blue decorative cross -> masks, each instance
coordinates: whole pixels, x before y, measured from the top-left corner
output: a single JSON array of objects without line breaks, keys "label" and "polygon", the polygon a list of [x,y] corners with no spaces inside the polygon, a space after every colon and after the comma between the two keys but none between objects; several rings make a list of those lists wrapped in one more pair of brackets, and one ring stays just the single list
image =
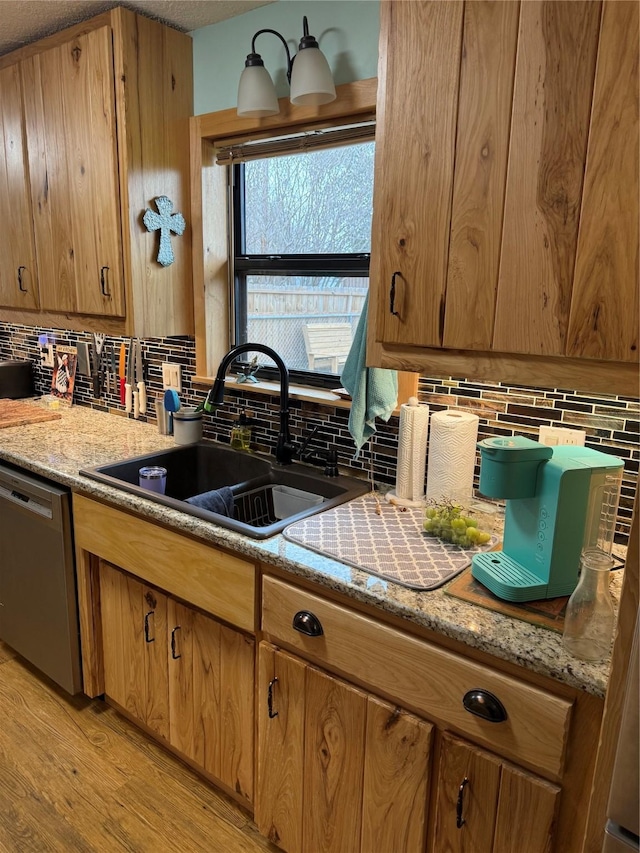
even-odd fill
[{"label": "blue decorative cross", "polygon": [[150,209],[146,210],[143,217],[143,222],[149,232],[160,229],[160,243],[157,260],[162,266],[169,266],[175,260],[171,245],[170,235],[172,231],[178,235],[182,235],[186,226],[185,220],[181,213],[172,214],[173,203],[167,196],[161,196],[154,199],[159,212],[158,214]]}]

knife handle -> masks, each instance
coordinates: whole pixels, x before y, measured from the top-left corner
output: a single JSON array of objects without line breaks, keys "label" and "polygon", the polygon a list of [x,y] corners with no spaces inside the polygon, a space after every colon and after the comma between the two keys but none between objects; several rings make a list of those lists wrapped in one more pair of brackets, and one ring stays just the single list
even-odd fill
[{"label": "knife handle", "polygon": [[125,413],[131,413],[132,409],[132,387],[130,383],[125,383]]},{"label": "knife handle", "polygon": [[121,405],[125,406],[126,395],[125,382],[124,378],[120,378],[120,397]]},{"label": "knife handle", "polygon": [[134,387],[132,392],[133,400],[133,410],[134,418],[138,419],[140,414],[139,397],[139,392],[135,386]]},{"label": "knife handle", "polygon": [[92,385],[93,395],[94,399],[98,399],[100,396],[100,374],[94,372],[92,375]]},{"label": "knife handle", "polygon": [[144,382],[141,380],[138,384],[139,406],[139,410],[141,414],[145,414],[147,410],[147,402],[146,387]]}]

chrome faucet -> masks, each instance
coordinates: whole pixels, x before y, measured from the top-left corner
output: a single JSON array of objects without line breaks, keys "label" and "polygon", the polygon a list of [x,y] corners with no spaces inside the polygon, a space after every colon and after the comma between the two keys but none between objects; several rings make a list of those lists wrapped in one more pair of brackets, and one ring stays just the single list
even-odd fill
[{"label": "chrome faucet", "polygon": [[248,343],[235,346],[224,356],[219,366],[215,381],[208,393],[203,406],[205,412],[211,413],[224,399],[224,383],[226,372],[231,363],[241,354],[252,351],[260,352],[268,356],[275,362],[280,374],[280,425],[275,453],[276,460],[279,464],[288,465],[292,463],[295,447],[291,440],[289,421],[289,374],[283,360],[274,350],[267,346],[259,343]]}]

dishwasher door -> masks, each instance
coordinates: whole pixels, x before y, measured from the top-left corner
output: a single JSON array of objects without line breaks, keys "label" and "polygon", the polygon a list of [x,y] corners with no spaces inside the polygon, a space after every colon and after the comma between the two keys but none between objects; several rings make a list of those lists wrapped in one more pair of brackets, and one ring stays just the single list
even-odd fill
[{"label": "dishwasher door", "polygon": [[52,483],[0,465],[0,638],[26,659],[70,693],[75,694],[81,690],[81,676],[76,586],[69,491]]}]

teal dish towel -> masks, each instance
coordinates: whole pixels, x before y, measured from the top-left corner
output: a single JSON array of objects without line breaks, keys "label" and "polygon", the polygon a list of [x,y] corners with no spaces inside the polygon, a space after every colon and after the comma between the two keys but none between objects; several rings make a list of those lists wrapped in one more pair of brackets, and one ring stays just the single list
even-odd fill
[{"label": "teal dish towel", "polygon": [[387,422],[397,405],[398,383],[397,371],[393,370],[366,367],[366,351],[368,296],[367,295],[350,350],[341,375],[342,386],[351,394],[352,402],[348,425],[350,433],[354,440],[358,451],[376,431],[375,422],[376,416]]}]

